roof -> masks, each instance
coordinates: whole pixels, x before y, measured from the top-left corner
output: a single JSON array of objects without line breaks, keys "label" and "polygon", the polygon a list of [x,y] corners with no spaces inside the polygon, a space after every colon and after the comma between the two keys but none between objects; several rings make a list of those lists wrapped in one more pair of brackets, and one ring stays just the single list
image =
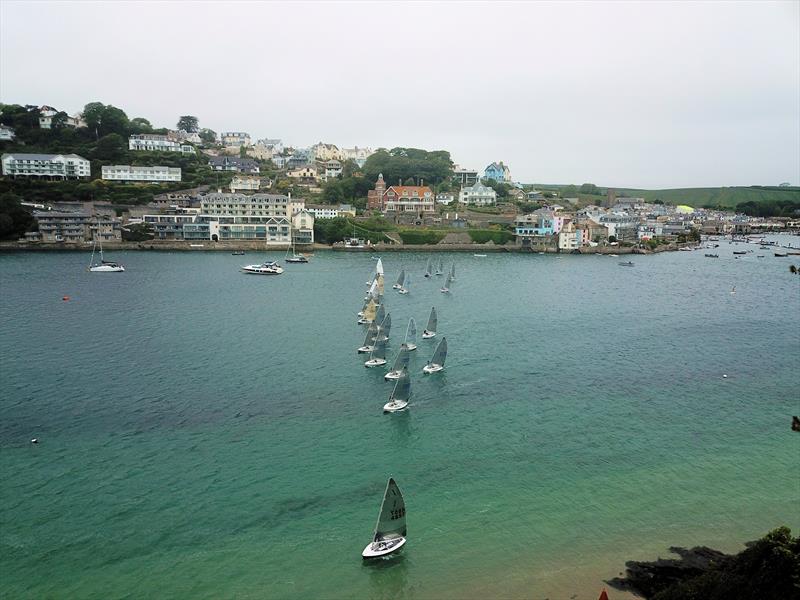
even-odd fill
[{"label": "roof", "polygon": [[16,159],[33,160],[51,160],[56,157],[73,158],[77,158],[83,160],[88,160],[76,154],[37,154],[15,153],[8,153],[1,156],[4,161],[6,157],[11,157]]},{"label": "roof", "polygon": [[431,187],[426,186],[390,186],[386,191],[392,190],[401,197],[404,191],[408,191],[410,192],[416,190],[421,197],[426,192],[432,193]]}]

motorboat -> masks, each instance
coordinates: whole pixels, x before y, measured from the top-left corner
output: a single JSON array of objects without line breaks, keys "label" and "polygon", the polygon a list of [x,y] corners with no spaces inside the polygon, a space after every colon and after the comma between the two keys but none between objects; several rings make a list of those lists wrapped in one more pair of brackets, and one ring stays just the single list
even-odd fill
[{"label": "motorboat", "polygon": [[282,267],[276,262],[272,261],[268,261],[263,263],[243,266],[240,268],[244,273],[262,275],[278,275],[284,272]]}]

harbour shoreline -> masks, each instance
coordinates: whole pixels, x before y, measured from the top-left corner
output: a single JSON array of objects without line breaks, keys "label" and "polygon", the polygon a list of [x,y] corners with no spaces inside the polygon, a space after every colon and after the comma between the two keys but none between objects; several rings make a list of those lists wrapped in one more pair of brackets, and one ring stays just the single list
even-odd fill
[{"label": "harbour shoreline", "polygon": [[[550,247],[526,247],[514,245],[450,244],[407,245],[391,244],[376,244],[362,248],[348,248],[340,244],[315,244],[311,245],[297,246],[297,250],[303,252],[328,251],[378,254],[392,252],[455,252],[480,254],[497,253],[541,254],[649,254],[670,251],[677,251],[681,247],[695,248],[700,244],[694,243],[679,244],[673,243],[657,247],[653,250],[634,247],[602,246],[581,248],[577,251],[563,251]],[[232,252],[236,251],[269,252],[286,252],[290,245],[278,245],[265,249],[263,241],[245,241],[241,240],[221,242],[205,241],[201,244],[177,241],[161,241],[152,240],[139,242],[104,242],[103,246],[106,251],[169,251],[192,252]],[[91,249],[92,243],[77,244],[73,243],[15,242],[0,242],[0,252],[85,252]]]}]

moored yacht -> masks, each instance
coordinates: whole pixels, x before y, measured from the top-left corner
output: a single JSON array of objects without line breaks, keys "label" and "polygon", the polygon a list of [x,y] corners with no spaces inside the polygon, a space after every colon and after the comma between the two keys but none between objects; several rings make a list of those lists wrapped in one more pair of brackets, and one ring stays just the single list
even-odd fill
[{"label": "moored yacht", "polygon": [[262,275],[278,275],[283,273],[283,268],[276,262],[272,261],[268,261],[263,263],[242,266],[241,269],[244,273]]}]

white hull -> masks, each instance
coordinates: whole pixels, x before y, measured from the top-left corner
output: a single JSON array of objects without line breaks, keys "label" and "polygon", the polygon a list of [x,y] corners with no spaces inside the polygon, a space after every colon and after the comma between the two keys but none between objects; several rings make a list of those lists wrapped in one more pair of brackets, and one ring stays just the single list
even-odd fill
[{"label": "white hull", "polygon": [[89,268],[89,272],[124,272],[125,270],[123,266],[99,265],[97,266],[93,266]]},{"label": "white hull", "polygon": [[250,265],[249,265],[241,266],[241,270],[245,273],[249,274],[266,275],[278,275],[283,273],[283,269],[279,266]]},{"label": "white hull", "polygon": [[358,348],[357,352],[360,353],[370,353],[375,348],[372,346],[363,346],[359,348]]},{"label": "white hull", "polygon": [[396,290],[401,288],[402,287],[398,284],[393,284],[392,289],[396,289]]},{"label": "white hull", "polygon": [[406,289],[402,288],[398,290],[398,293],[404,295],[409,293],[410,292]]},{"label": "white hull", "polygon": [[376,558],[388,555],[402,548],[406,542],[406,538],[402,537],[395,540],[390,540],[382,542],[374,542],[367,545],[361,554],[364,559]]},{"label": "white hull", "polygon": [[401,345],[401,348],[404,348],[409,351],[413,351],[417,349],[417,345],[412,343],[405,343]]},{"label": "white hull", "polygon": [[396,412],[401,411],[406,409],[408,405],[408,402],[400,400],[393,400],[384,405],[383,410],[385,412]]},{"label": "white hull", "polygon": [[437,372],[444,370],[444,366],[436,364],[430,364],[423,367],[423,373],[428,374],[436,373]]},{"label": "white hull", "polygon": [[370,368],[384,365],[388,362],[384,359],[374,358],[366,361],[364,364],[365,367]]},{"label": "white hull", "polygon": [[444,287],[440,289],[441,294],[442,293],[450,293],[450,292],[449,288],[444,288]]},{"label": "white hull", "polygon": [[391,371],[384,375],[385,380],[396,380],[400,378],[401,372],[399,371]]},{"label": "white hull", "polygon": [[362,317],[358,319],[357,324],[361,325],[370,323],[371,321]]},{"label": "white hull", "polygon": [[422,338],[425,339],[430,339],[436,336],[436,332],[432,332],[424,331],[422,335]]}]

